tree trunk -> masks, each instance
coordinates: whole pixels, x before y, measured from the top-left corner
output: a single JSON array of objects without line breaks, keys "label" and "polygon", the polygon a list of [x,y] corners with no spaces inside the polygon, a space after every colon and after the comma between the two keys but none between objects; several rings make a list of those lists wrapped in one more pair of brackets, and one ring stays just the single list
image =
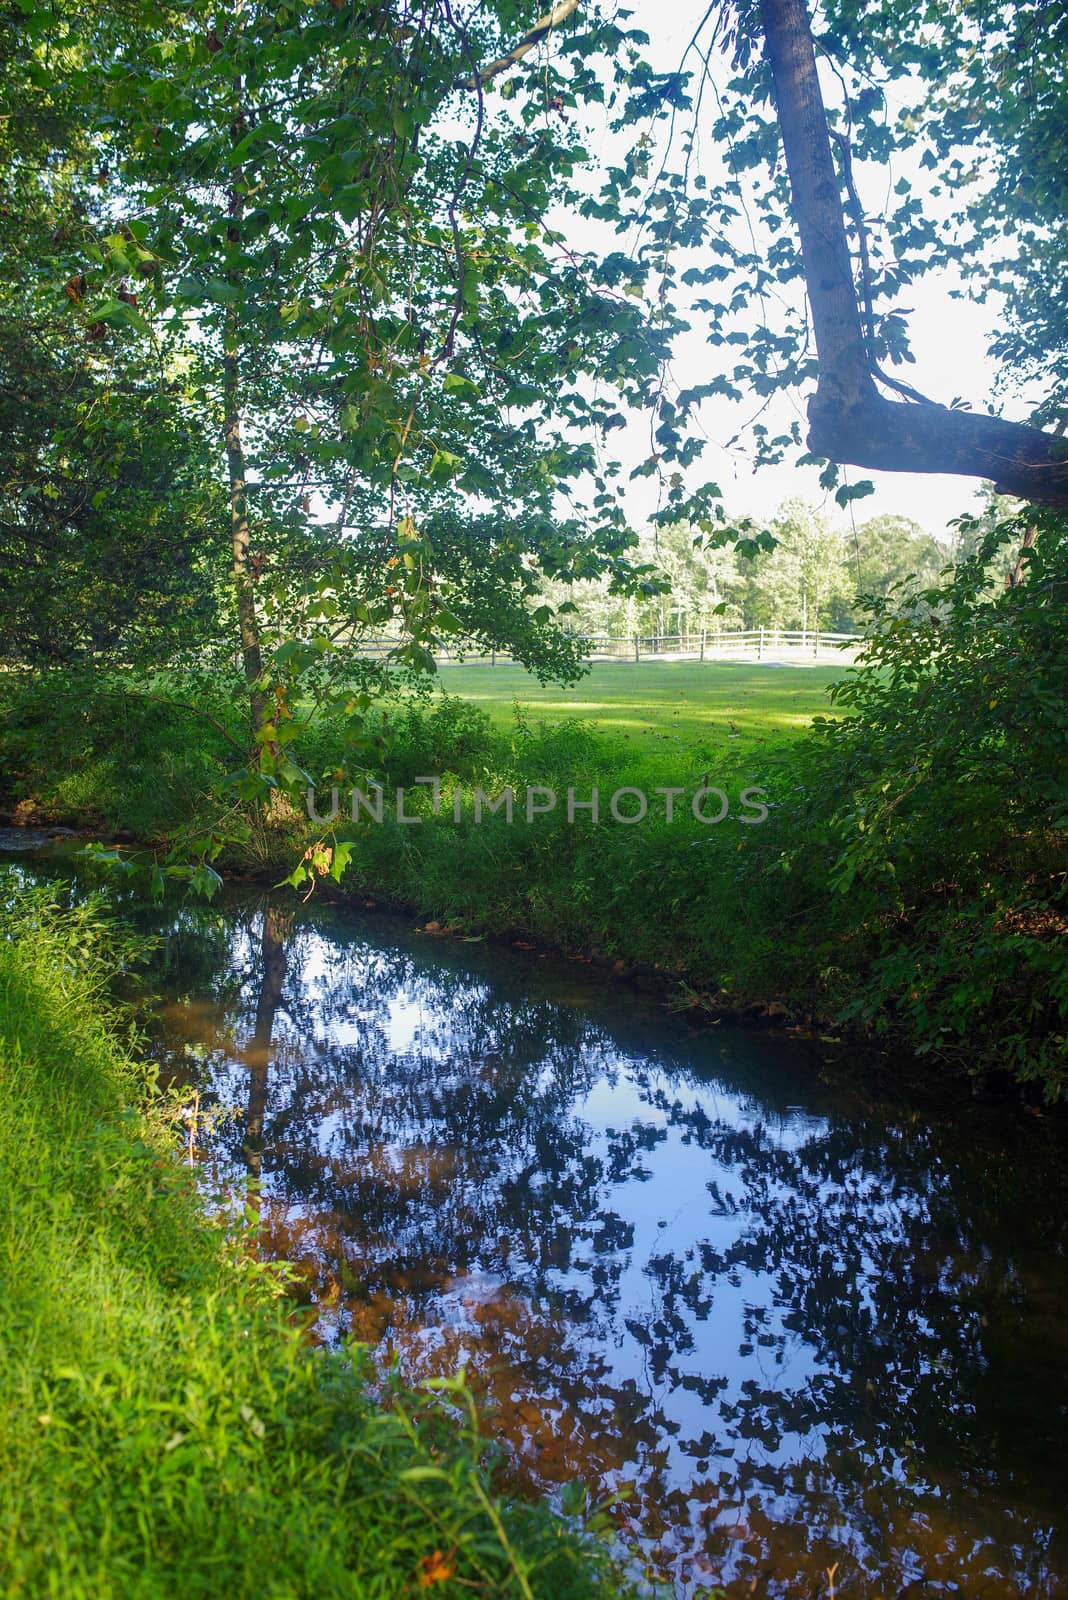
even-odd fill
[{"label": "tree trunk", "polygon": [[244,1157],[251,1184],[248,1203],[259,1219],[265,1118],[267,1106],[274,1021],[279,1004],[285,977],[285,939],[290,927],[289,920],[276,908],[268,905],[264,911],[261,945],[262,971],[253,1038],[244,1056],[250,1073],[245,1116]]},{"label": "tree trunk", "polygon": [[253,730],[256,734],[266,721],[266,698],[258,685],[262,671],[262,657],[249,548],[250,532],[247,511],[244,452],[241,435],[240,376],[235,310],[228,308],[224,362],[225,432],[231,519],[232,576],[234,584],[245,680],[249,688]]},{"label": "tree trunk", "polygon": [[955,474],[992,480],[1000,492],[1057,505],[1068,505],[1068,444],[1057,436],[1023,425],[932,404],[889,401],[877,388],[864,335],[846,231],[840,186],[832,155],[805,0],[760,0],[760,15],[784,147],[818,356],[818,390],[809,403],[809,447],[814,454],[836,461],[880,470]]},{"label": "tree trunk", "polygon": [[1037,527],[1032,525],[1026,529],[1021,546],[1013,572],[1008,575],[1008,586],[1014,588],[1020,586],[1025,580],[1027,573],[1028,562],[1025,558],[1026,552],[1033,548],[1036,542],[1037,534]]},{"label": "tree trunk", "polygon": [[[239,299],[228,304],[224,320],[224,348],[223,379],[225,414],[224,430],[227,461],[231,523],[232,571],[245,679],[249,691],[253,738],[267,722],[267,700],[258,685],[262,672],[262,655],[250,552],[250,529],[248,520],[246,470],[241,427],[241,391]],[[233,257],[240,251],[244,202],[239,175],[230,191],[227,238]],[[239,140],[243,126],[241,78],[234,78],[233,141]],[[241,274],[237,262],[226,271],[226,281],[240,294]]]}]

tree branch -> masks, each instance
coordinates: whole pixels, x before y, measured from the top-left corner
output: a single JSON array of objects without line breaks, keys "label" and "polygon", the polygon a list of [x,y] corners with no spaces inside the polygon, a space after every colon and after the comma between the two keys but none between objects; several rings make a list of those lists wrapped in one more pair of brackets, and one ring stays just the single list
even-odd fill
[{"label": "tree branch", "polygon": [[864,322],[870,371],[882,384],[895,390],[908,399],[921,404],[935,403],[911,386],[887,374],[879,365],[875,355],[876,341],[870,254],[863,208],[856,185],[852,167],[851,141],[847,136],[828,125],[828,132],[838,145],[851,218],[856,232],[863,300]]},{"label": "tree branch", "polygon": [[760,0],[759,10],[788,171],[818,356],[818,387],[809,404],[809,446],[811,453],[842,463],[883,470],[954,474],[993,480],[1000,492],[1055,505],[1068,505],[1068,446],[1063,439],[1026,425],[933,404],[911,404],[888,400],[877,391],[857,298],[838,178],[834,165],[805,0]]},{"label": "tree branch", "polygon": [[498,75],[517,63],[538,43],[541,38],[565,21],[578,7],[579,0],[559,0],[528,32],[512,50],[483,68],[458,82],[457,87],[472,90],[485,85]]}]

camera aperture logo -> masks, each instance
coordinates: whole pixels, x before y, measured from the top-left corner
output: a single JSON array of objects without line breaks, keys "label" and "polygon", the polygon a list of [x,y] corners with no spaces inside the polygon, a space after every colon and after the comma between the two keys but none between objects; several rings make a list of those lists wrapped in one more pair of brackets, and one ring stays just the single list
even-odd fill
[{"label": "camera aperture logo", "polygon": [[[389,801],[385,788],[374,784],[348,790],[347,814],[355,824],[365,819],[380,825],[387,821],[417,826],[427,818],[406,808],[406,797],[413,787],[431,790],[431,816],[451,815],[455,824],[493,822],[532,824],[551,815],[569,824],[611,822],[626,827],[654,818],[671,824],[688,811],[697,822],[710,827],[729,822],[749,826],[764,824],[770,815],[766,789],[750,785],[738,791],[736,804],[726,788],[704,782],[697,787],[657,786],[649,792],[636,786],[623,786],[611,792],[594,787],[582,794],[572,785],[561,791],[549,786],[529,785],[523,790],[508,786],[492,793],[480,787],[454,788],[444,805],[442,778],[435,776],[419,776],[408,787],[398,787]],[[342,790],[335,784],[330,791],[329,807],[322,811],[315,787],[306,790],[307,812],[311,821],[322,826],[333,824],[342,814]]]}]

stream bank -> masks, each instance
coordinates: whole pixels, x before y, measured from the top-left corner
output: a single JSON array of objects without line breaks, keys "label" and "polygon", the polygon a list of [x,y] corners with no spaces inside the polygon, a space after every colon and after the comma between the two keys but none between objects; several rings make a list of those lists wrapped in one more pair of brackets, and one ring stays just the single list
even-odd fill
[{"label": "stream bank", "polygon": [[852,1066],[848,1049],[744,1029],[695,1031],[648,996],[630,995],[580,963],[412,930],[411,920],[229,887],[215,907],[180,906],[137,913],[163,942],[137,993],[161,1071],[198,1089],[204,1120],[197,1139],[205,1185],[239,1195],[252,1180],[260,1250],[294,1264],[293,1296],[328,1349],[359,1338],[416,1384],[466,1366],[523,1494],[559,1493],[579,1479],[595,1498],[628,1492],[614,1513],[623,1535],[681,1595],[716,1581],[728,1595],[809,1596],[837,1561],[839,1593],[867,1600],[922,1584],[931,1594],[982,1593],[1000,1600],[1058,1596],[1067,1575],[1060,1445],[1068,1414],[1061,1331],[1068,1308],[1068,1189],[1058,1120],[966,1104],[953,1120],[932,1121],[922,1101]]}]

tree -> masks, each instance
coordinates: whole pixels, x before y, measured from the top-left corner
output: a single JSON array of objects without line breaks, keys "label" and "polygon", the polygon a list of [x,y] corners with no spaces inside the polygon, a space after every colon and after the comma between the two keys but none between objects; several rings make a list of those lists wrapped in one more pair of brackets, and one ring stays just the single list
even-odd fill
[{"label": "tree", "polygon": [[[701,391],[740,397],[818,379],[809,407],[809,457],[831,462],[823,481],[836,482],[835,463],[980,477],[1021,498],[1068,505],[1068,444],[1058,432],[972,413],[964,398],[938,406],[885,369],[910,358],[900,292],[918,274],[952,262],[971,279],[978,296],[996,290],[1007,297],[1009,316],[992,349],[1019,369],[1052,380],[1035,420],[1054,423],[1066,416],[1065,315],[1057,287],[1064,277],[1064,151],[1068,149],[1068,105],[1063,68],[1067,28],[1062,7],[1047,0],[982,0],[965,11],[937,0],[922,11],[835,0],[821,11],[821,33],[815,41],[804,0],[738,0],[737,5],[710,6],[690,45],[703,59],[695,90],[680,73],[649,77],[649,91],[692,117],[679,170],[659,161],[641,216],[652,237],[665,243],[662,287],[674,288],[671,252],[704,250],[705,262],[682,272],[686,284],[722,286],[722,297],[695,302],[710,318],[713,345],[742,347],[733,372],[717,372]],[[893,209],[872,220],[858,193],[863,163],[885,164],[900,151],[939,173],[933,195],[964,194],[949,226],[925,210],[912,177],[898,179]],[[737,77],[714,88],[720,110],[711,127],[723,155],[724,176],[694,176],[716,40],[729,44]],[[773,326],[768,308],[800,274],[807,290],[815,348],[810,350],[808,321],[789,311],[784,325]],[[761,457],[776,457],[800,438],[798,428],[773,438],[759,421],[753,428]],[[610,174],[602,198],[634,193],[642,160]],[[842,92],[828,111],[816,66],[817,48]],[[789,214],[800,238],[800,258],[781,222]],[[728,332],[741,309],[749,322]],[[840,490],[843,504],[863,487]],[[1004,247],[1016,235],[1027,248]],[[711,43],[700,42],[711,19]]]},{"label": "tree", "polygon": [[150,667],[199,659],[219,625],[220,611],[211,555],[217,548],[219,497],[213,490],[202,439],[172,395],[109,362],[104,370],[90,348],[31,325],[0,285],[0,430],[6,445],[5,480],[0,490],[0,656],[7,662],[49,666],[122,664]]},{"label": "tree", "polygon": [[[107,161],[106,217],[69,271],[85,272],[88,289],[67,312],[109,348],[148,351],[160,337],[183,344],[192,402],[204,419],[229,504],[230,587],[263,781],[295,785],[303,776],[289,757],[297,677],[329,686],[338,645],[371,628],[402,624],[398,660],[416,669],[432,665],[427,647],[448,634],[510,645],[528,665],[568,675],[578,657],[548,610],[527,607],[539,573],[564,578],[605,573],[624,588],[632,579],[626,553],[633,539],[615,484],[622,470],[602,449],[625,408],[655,405],[678,320],[667,306],[650,322],[628,288],[647,271],[621,253],[605,261],[574,251],[545,218],[577,195],[575,173],[588,161],[574,109],[603,93],[604,70],[629,43],[621,29],[604,23],[563,37],[527,83],[489,115],[478,63],[514,40],[520,5],[497,0],[468,25],[447,4],[339,7],[322,0],[302,10],[251,5],[224,26],[203,0],[178,15],[144,8],[140,26],[116,42],[109,63],[90,39],[78,81]],[[660,440],[660,470],[696,454],[678,433]],[[706,485],[693,504],[709,505],[715,488]]]},{"label": "tree", "polygon": [[911,519],[889,514],[869,518],[858,526],[850,567],[856,592],[884,597],[911,578],[919,588],[934,586],[950,558],[950,553]]},{"label": "tree", "polygon": [[822,513],[796,497],[785,501],[764,531],[752,527],[734,555],[733,570],[720,578],[730,618],[735,615],[740,626],[811,630],[838,627],[852,622],[848,609],[851,592],[846,569],[843,536]]},{"label": "tree", "polygon": [[920,104],[908,108],[912,139],[925,144],[921,164],[952,192],[966,194],[967,205],[958,207],[950,243],[958,269],[981,300],[993,291],[1003,298],[991,351],[1011,373],[1042,383],[1045,393],[1034,415],[1063,431],[1068,380],[1068,329],[1063,294],[1068,258],[1063,221],[1066,208],[1065,174],[1068,169],[1068,14],[1057,0],[980,0],[969,7],[928,9],[926,20],[937,22],[937,31],[917,30],[904,8],[883,7],[875,14],[837,12],[835,31],[861,66],[880,56],[918,71],[930,84]]},{"label": "tree", "polygon": [[847,235],[840,180],[834,165],[808,13],[803,0],[760,0],[759,17],[785,154],[818,355],[818,388],[809,405],[809,445],[814,454],[836,461],[892,470],[957,473],[993,480],[999,489],[1026,499],[1068,505],[1068,441],[1030,427],[936,405],[913,394],[893,401],[879,391],[880,373],[868,328],[863,322]]},{"label": "tree", "polygon": [[[672,257],[662,276],[667,293],[680,281],[701,291],[693,310],[707,318],[710,345],[727,356],[700,391],[755,403],[749,425],[760,460],[775,459],[804,444],[799,423],[773,433],[764,414],[768,399],[781,389],[816,386],[808,407],[808,462],[826,463],[822,481],[833,487],[839,464],[977,476],[1025,498],[1068,503],[1068,442],[1035,426],[970,413],[966,396],[937,406],[887,369],[910,360],[905,292],[915,278],[951,264],[968,275],[972,295],[1006,294],[1009,308],[994,349],[1020,373],[1041,373],[1048,386],[1034,421],[1055,425],[1065,404],[1064,319],[1057,286],[1064,276],[1062,152],[1068,142],[1064,87],[1065,20],[1051,0],[980,0],[964,9],[939,0],[919,8],[827,0],[815,39],[803,0],[741,0],[709,6],[677,73],[651,78],[650,89],[674,106],[677,153],[652,160],[641,215],[652,236],[668,243]],[[877,184],[886,199],[871,207],[862,191]],[[892,161],[906,165],[889,190],[887,170]],[[929,197],[920,194],[923,171],[935,172]],[[841,504],[863,490],[855,485],[838,491]],[[1044,147],[1027,181],[1035,141]],[[1012,247],[1016,232],[1029,242],[1027,250]]]},{"label": "tree", "polygon": [[[824,515],[797,497],[784,502],[765,529],[746,518],[731,526],[734,546],[709,545],[686,520],[644,532],[638,544],[645,574],[637,596],[611,596],[604,582],[572,587],[549,585],[548,597],[557,602],[569,593],[574,600],[576,625],[580,633],[669,635],[703,630],[768,628],[850,630],[856,625],[853,604],[858,587],[885,594],[896,580],[913,571],[935,578],[947,559],[934,541],[904,519],[875,519],[872,526],[885,522],[885,539],[871,541],[864,584],[859,583],[855,555],[844,532],[830,524]],[[898,549],[901,532],[912,538]]]},{"label": "tree", "polygon": [[[6,62],[0,98],[0,154],[4,167],[0,227],[0,435],[4,442],[4,472],[0,490],[0,658],[12,662],[54,665],[122,661],[154,666],[202,649],[219,617],[212,565],[212,533],[216,512],[200,428],[164,349],[150,369],[107,340],[103,323],[68,315],[87,298],[86,278],[69,267],[101,223],[98,157],[63,72],[46,72],[32,48]],[[81,49],[61,10],[53,18],[50,43],[54,63],[81,59]],[[103,32],[105,18],[118,22],[118,13],[90,9]],[[37,37],[31,17],[21,38]]]}]

